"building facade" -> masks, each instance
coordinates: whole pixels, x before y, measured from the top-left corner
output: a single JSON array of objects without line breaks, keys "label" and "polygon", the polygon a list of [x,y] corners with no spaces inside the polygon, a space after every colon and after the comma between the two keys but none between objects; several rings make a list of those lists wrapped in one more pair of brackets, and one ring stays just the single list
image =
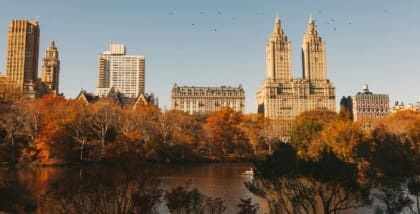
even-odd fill
[{"label": "building facade", "polygon": [[111,88],[115,88],[126,97],[132,98],[136,98],[139,94],[143,94],[145,90],[145,60],[144,56],[126,55],[126,48],[124,44],[114,44],[110,43],[110,50],[103,53],[99,58],[98,82],[98,86],[96,90],[96,95],[103,97],[107,95]]},{"label": "building facade", "polygon": [[274,28],[266,48],[266,79],[257,92],[256,98],[257,102],[257,112],[271,119],[277,123],[276,129],[281,140],[286,141],[290,140],[291,125],[293,119],[302,112],[317,109],[336,111],[336,105],[335,86],[327,79],[326,64],[326,46],[318,34],[313,18],[309,19],[307,30],[303,40],[302,49],[302,78],[292,78],[291,44],[284,32],[281,25],[280,19],[276,17]]},{"label": "building facade", "polygon": [[50,92],[54,94],[58,94],[59,92],[59,80],[60,66],[60,62],[58,58],[59,56],[57,48],[55,47],[55,43],[56,42],[52,41],[49,46],[46,50],[45,55],[43,59],[42,66],[42,71],[41,80],[47,87]]},{"label": "building facade", "polygon": [[227,106],[231,108],[236,111],[245,112],[245,94],[244,90],[240,84],[239,87],[230,87],[226,86],[216,87],[205,87],[183,86],[179,86],[175,84],[172,90],[171,95],[171,109],[176,109],[185,112],[189,114],[197,114],[210,113],[218,111],[222,107]]},{"label": "building facade", "polygon": [[8,33],[8,44],[6,60],[6,78],[7,86],[20,93],[30,90],[37,80],[38,72],[39,37],[40,29],[37,21],[19,20],[13,20],[9,26]]},{"label": "building facade", "polygon": [[420,112],[420,99],[419,97],[415,103],[409,103],[406,105],[401,101],[395,101],[393,106],[391,107],[390,108],[390,113],[395,113],[399,111],[408,110],[410,110],[416,112]]},{"label": "building facade", "polygon": [[352,97],[352,108],[351,106],[353,116],[353,120],[361,123],[364,129],[369,130],[373,127],[374,122],[379,119],[384,118],[388,115],[390,110],[389,103],[389,96],[386,94],[375,94],[369,91],[368,85],[364,85],[363,92],[360,92],[353,96]]}]

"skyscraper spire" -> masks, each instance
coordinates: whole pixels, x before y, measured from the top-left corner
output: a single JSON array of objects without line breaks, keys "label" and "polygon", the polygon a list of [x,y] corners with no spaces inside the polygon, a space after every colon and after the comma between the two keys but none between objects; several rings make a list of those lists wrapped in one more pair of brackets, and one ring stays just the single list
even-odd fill
[{"label": "skyscraper spire", "polygon": [[312,15],[311,15],[308,22],[308,25],[306,34],[309,35],[317,35],[317,32],[315,24],[313,18],[312,20]]},{"label": "skyscraper spire", "polygon": [[309,17],[308,25],[307,30],[304,37],[302,46],[303,76],[304,79],[315,80],[326,80],[327,76],[326,75],[326,55],[325,44],[322,40],[320,36],[318,35],[314,20],[313,21],[312,16]]},{"label": "skyscraper spire", "polygon": [[266,51],[267,79],[274,80],[284,80],[286,81],[291,79],[291,45],[281,26],[281,22],[277,14],[272,35],[270,36],[269,41],[267,45]]},{"label": "skyscraper spire", "polygon": [[49,90],[54,94],[58,94],[59,92],[59,84],[60,64],[60,60],[58,59],[59,55],[57,48],[55,47],[55,43],[53,39],[50,43],[50,45],[46,50],[42,65],[42,82],[43,82],[47,85]]},{"label": "skyscraper spire", "polygon": [[275,24],[273,30],[273,34],[281,34],[282,32],[280,18],[279,20],[278,13],[275,20]]}]

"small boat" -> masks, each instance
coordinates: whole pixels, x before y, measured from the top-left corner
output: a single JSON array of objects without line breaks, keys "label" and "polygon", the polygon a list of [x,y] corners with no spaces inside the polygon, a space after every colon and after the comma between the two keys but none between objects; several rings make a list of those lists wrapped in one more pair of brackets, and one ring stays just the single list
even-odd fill
[{"label": "small boat", "polygon": [[240,175],[249,176],[253,176],[254,174],[253,168],[250,168],[250,170],[247,170]]}]

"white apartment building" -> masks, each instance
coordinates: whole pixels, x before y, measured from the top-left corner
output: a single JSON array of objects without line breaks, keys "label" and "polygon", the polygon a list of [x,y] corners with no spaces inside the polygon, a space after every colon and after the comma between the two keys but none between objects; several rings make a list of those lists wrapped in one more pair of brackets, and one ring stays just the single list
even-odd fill
[{"label": "white apartment building", "polygon": [[126,55],[126,48],[124,44],[114,44],[110,43],[110,51],[106,51],[99,57],[98,84],[96,91],[96,96],[105,97],[113,87],[128,98],[134,98],[138,96],[138,94],[143,94],[145,86],[145,60],[144,56],[138,55]]}]

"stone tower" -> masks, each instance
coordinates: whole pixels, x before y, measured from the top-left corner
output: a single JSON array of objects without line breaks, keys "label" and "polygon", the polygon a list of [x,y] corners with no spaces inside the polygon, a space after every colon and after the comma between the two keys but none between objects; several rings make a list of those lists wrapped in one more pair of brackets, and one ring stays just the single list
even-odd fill
[{"label": "stone tower", "polygon": [[278,80],[290,80],[292,77],[291,54],[291,44],[287,37],[283,31],[280,20],[277,16],[275,20],[275,25],[273,29],[272,35],[270,36],[269,41],[266,48],[266,62],[267,76],[267,80],[277,81]]},{"label": "stone tower", "polygon": [[291,66],[291,46],[280,25],[280,20],[276,18],[273,32],[269,39],[266,51],[267,70],[266,79],[257,92],[257,112],[268,118],[273,122],[272,127],[272,134],[275,134],[281,140],[285,142],[289,141],[291,132],[292,122],[296,116],[303,112],[315,109],[335,111],[336,106],[335,93],[335,86],[327,79],[326,70],[326,57],[325,44],[319,36],[312,18],[309,19],[308,27],[304,39],[302,49],[303,78],[293,78]]},{"label": "stone tower", "polygon": [[308,24],[307,30],[303,40],[302,49],[302,64],[303,78],[311,80],[327,80],[326,67],[326,55],[325,44],[322,40],[318,33],[313,19],[310,17]]},{"label": "stone tower", "polygon": [[42,65],[42,75],[41,79],[47,86],[50,91],[54,94],[58,94],[59,92],[59,79],[60,67],[59,54],[54,41],[52,41],[49,46],[46,50]]}]

